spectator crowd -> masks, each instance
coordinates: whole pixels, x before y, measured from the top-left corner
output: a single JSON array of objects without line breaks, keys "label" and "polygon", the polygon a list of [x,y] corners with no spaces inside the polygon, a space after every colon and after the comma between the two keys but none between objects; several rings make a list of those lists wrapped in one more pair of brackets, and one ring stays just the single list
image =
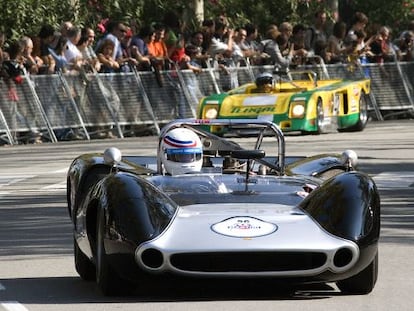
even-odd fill
[{"label": "spectator crowd", "polygon": [[104,20],[98,26],[80,27],[68,21],[62,23],[59,30],[49,25],[43,25],[36,36],[25,35],[18,40],[9,42],[3,33],[0,33],[0,55],[1,75],[9,90],[8,100],[17,100],[17,94],[14,88],[15,84],[21,83],[23,72],[34,75],[39,74],[68,73],[72,72],[97,73],[127,72],[133,70],[166,70],[172,68],[188,69],[196,73],[211,65],[213,59],[224,71],[228,66],[273,65],[283,69],[305,64],[326,63],[324,64],[370,62],[381,63],[389,61],[414,61],[414,20],[410,23],[404,31],[392,38],[391,29],[383,24],[377,27],[370,25],[368,18],[364,13],[356,12],[349,26],[341,21],[328,23],[326,11],[315,12],[313,25],[293,24],[288,21],[269,25],[264,33],[259,33],[257,26],[250,24],[231,27],[226,17],[221,16],[214,20],[204,20],[200,28],[190,34],[175,14],[166,14],[162,21],[138,27],[120,21]]},{"label": "spectator crowd", "polygon": [[139,70],[167,69],[174,65],[197,72],[208,65],[208,60],[214,59],[223,64],[231,63],[245,65],[247,61],[255,65],[269,64],[282,67],[290,67],[312,61],[322,61],[327,64],[345,62],[366,57],[368,61],[379,63],[392,60],[413,61],[414,21],[407,25],[407,29],[393,39],[391,37],[391,29],[386,26],[379,26],[367,32],[368,18],[364,13],[356,12],[350,26],[343,22],[327,23],[327,12],[319,11],[314,16],[313,24],[309,26],[301,24],[293,25],[288,21],[268,26],[265,34],[259,34],[257,27],[251,24],[231,28],[226,17],[221,16],[215,20],[204,20],[199,30],[189,34],[175,14],[166,14],[161,22],[141,26],[138,30],[136,25],[128,25],[122,22],[106,20],[97,27],[88,27],[80,28],[69,21],[62,23],[60,29],[55,29],[49,25],[43,25],[35,37],[25,36],[14,42],[9,42],[8,49],[4,49],[5,35],[0,33],[0,62],[2,66],[2,75],[13,77],[19,67],[23,67],[31,74],[41,74],[81,70],[108,73],[130,71],[132,65]]}]

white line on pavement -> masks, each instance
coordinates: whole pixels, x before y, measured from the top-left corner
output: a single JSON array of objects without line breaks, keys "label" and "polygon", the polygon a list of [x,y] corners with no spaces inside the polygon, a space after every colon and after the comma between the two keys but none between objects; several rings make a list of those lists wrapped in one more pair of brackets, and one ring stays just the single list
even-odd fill
[{"label": "white line on pavement", "polygon": [[61,181],[63,182],[53,184],[46,186],[42,187],[41,190],[57,190],[66,189],[66,181]]},{"label": "white line on pavement", "polygon": [[37,175],[27,175],[20,177],[16,178],[16,175],[12,176],[13,175],[2,175],[4,176],[0,176],[0,188],[4,186],[9,186],[16,183],[35,177]]},{"label": "white line on pavement", "polygon": [[5,302],[0,302],[1,306],[7,310],[10,311],[28,311],[28,309],[26,308],[21,304],[16,301],[3,301]]},{"label": "white line on pavement", "polygon": [[393,172],[383,172],[379,174],[374,176],[373,178],[379,188],[394,188],[392,189],[398,188],[402,188],[413,187],[414,185],[414,172],[404,171],[397,171]]},{"label": "white line on pavement", "polygon": [[64,168],[62,169],[56,170],[51,173],[66,173],[68,170],[68,168]]}]

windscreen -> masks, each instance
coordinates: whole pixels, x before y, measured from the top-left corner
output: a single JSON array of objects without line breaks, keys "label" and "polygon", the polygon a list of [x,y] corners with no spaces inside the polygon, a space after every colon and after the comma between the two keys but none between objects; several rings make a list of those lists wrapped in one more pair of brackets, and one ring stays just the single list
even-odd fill
[{"label": "windscreen", "polygon": [[297,193],[303,191],[304,181],[289,177],[265,176],[255,176],[249,177],[247,183],[245,174],[234,174],[224,175],[218,174],[216,175],[192,175],[170,176],[161,176],[153,177],[151,180],[156,186],[175,201],[178,205],[184,205],[214,203],[268,203],[292,205],[297,204],[304,199]]}]

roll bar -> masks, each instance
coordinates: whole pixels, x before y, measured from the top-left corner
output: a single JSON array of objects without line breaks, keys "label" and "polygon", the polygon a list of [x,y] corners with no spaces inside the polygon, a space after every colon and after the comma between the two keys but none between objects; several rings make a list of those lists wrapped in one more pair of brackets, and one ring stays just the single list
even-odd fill
[{"label": "roll bar", "polygon": [[[277,164],[280,175],[285,175],[285,141],[283,132],[276,124],[270,121],[251,119],[177,119],[165,125],[161,130],[159,138],[157,154],[160,154],[162,140],[166,133],[175,128],[184,127],[191,128],[203,137],[221,141],[222,142],[228,142],[228,140],[208,132],[208,131],[202,129],[201,126],[241,126],[247,129],[258,129],[259,131],[255,146],[256,151],[260,149],[263,139],[265,136],[274,136],[277,141],[277,149],[278,159]],[[160,158],[159,156],[157,159],[157,169],[161,174],[162,168]]]}]

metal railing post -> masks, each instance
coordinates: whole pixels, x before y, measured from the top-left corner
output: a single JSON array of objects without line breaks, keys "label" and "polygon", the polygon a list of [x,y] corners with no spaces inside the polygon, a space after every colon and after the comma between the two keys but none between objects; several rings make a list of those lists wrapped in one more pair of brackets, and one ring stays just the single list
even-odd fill
[{"label": "metal railing post", "polygon": [[142,96],[144,103],[145,107],[153,120],[157,135],[161,134],[160,133],[160,129],[153,111],[152,106],[149,99],[142,82],[141,77],[138,72],[138,71],[135,66],[131,66],[133,71],[136,82],[138,86],[138,88],[142,94]]},{"label": "metal railing post", "polygon": [[[105,94],[107,94],[107,89],[104,85],[100,77],[99,73],[97,73],[94,69],[93,73],[95,77],[98,84],[99,89],[104,98],[104,101],[109,111],[117,129],[119,139],[120,138],[124,138],[121,127],[120,126],[115,113],[113,111],[111,106],[111,102],[110,102]],[[108,91],[112,93],[115,92],[112,88]]]},{"label": "metal railing post", "polygon": [[54,143],[58,141],[47,116],[42,104],[39,98],[35,89],[34,83],[31,79],[25,68],[23,68],[24,75],[26,80],[27,81],[33,97],[35,103],[41,114],[42,118],[46,125],[48,133],[49,133],[51,141],[54,142]]},{"label": "metal railing post", "polygon": [[66,80],[63,75],[63,74],[59,69],[58,74],[59,78],[66,92],[72,106],[75,111],[75,112],[87,139],[88,140],[90,140],[90,137],[85,125],[78,107],[76,102],[71,94],[71,91],[69,86]]},{"label": "metal railing post", "polygon": [[0,122],[4,124],[5,129],[7,138],[8,138],[10,146],[11,145],[13,145],[17,142],[15,142],[12,134],[9,127],[8,126],[7,122],[3,113],[1,109],[0,110]]}]

